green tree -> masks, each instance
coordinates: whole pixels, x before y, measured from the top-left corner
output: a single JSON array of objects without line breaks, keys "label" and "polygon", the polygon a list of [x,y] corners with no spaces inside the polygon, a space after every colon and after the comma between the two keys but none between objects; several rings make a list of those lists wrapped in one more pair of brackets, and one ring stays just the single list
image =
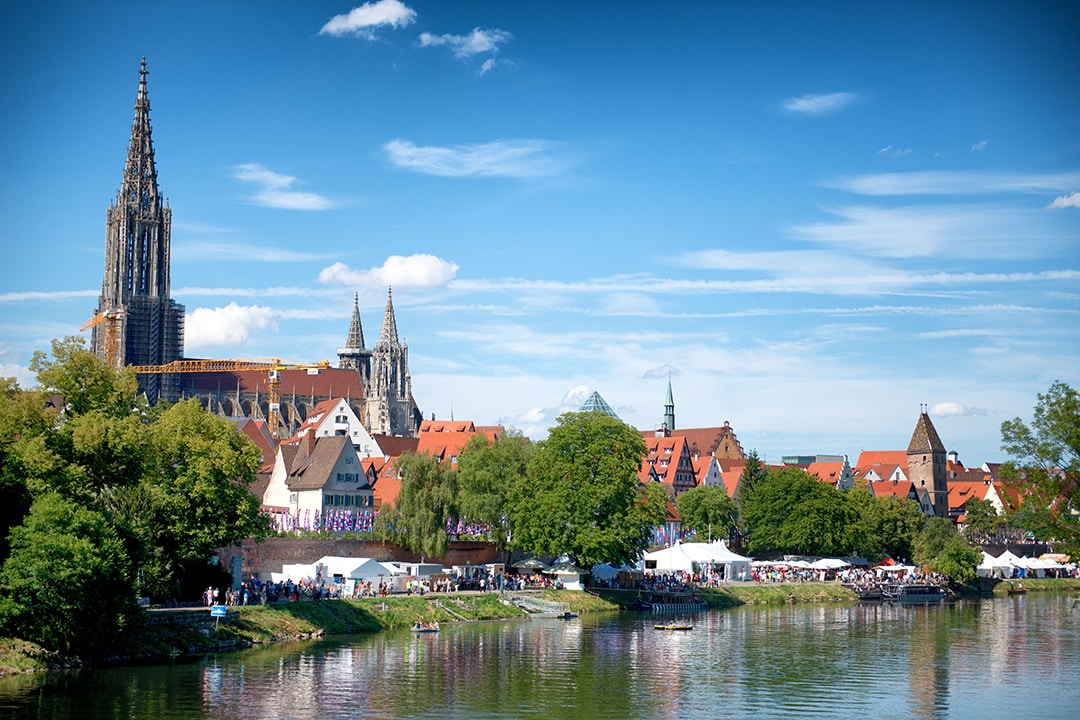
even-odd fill
[{"label": "green tree", "polygon": [[926,519],[917,503],[909,499],[892,496],[874,497],[866,488],[855,487],[845,493],[846,500],[858,513],[867,529],[867,543],[856,551],[872,561],[878,561],[886,557],[907,561],[913,557],[915,541],[925,524]]},{"label": "green tree", "polygon": [[508,506],[511,488],[525,477],[532,446],[519,432],[509,431],[492,443],[485,435],[476,435],[471,439],[458,457],[457,470],[460,489],[460,510],[462,517],[474,522],[485,523],[490,529],[488,539],[500,548],[505,548],[509,535]]},{"label": "green tree", "polygon": [[34,352],[29,368],[36,373],[40,389],[47,393],[57,393],[62,396],[67,410],[77,416],[97,409],[115,415],[127,415],[137,406],[145,410],[145,401],[137,400],[138,383],[134,371],[129,368],[118,370],[107,365],[105,361],[88,350],[84,338],[75,335],[51,341],[52,358],[41,351]]},{"label": "green tree", "polygon": [[800,468],[786,467],[768,475],[746,498],[745,515],[750,531],[746,549],[753,553],[767,550],[793,553],[825,555],[848,555],[866,544],[866,528],[856,510],[846,502],[841,492],[809,475]]},{"label": "green tree", "polygon": [[55,493],[49,493],[35,500],[25,523],[11,530],[11,554],[0,569],[0,622],[6,635],[23,638],[65,653],[95,651],[106,646],[115,633],[129,624],[137,613],[131,588],[129,559],[115,529],[102,513],[84,507]]},{"label": "green tree", "polygon": [[720,485],[701,485],[684,492],[676,498],[676,504],[684,529],[696,531],[697,535],[711,539],[728,537],[737,527],[737,511],[734,501],[729,497],[725,488]]},{"label": "green tree", "polygon": [[978,577],[976,569],[982,558],[981,552],[967,544],[960,535],[956,535],[945,544],[940,551],[929,563],[929,567],[934,571],[948,577],[951,583],[959,585],[969,585]]},{"label": "green tree", "polygon": [[1067,384],[1055,382],[1045,394],[1039,394],[1032,423],[1029,427],[1019,418],[1001,423],[1002,449],[1014,458],[1003,465],[1001,476],[1006,491],[1003,498],[1011,523],[1031,532],[1039,539],[1054,542],[1059,549],[1074,555],[1080,554],[1080,395]]},{"label": "green tree", "polygon": [[739,531],[745,537],[749,533],[750,529],[746,516],[746,509],[748,501],[756,489],[764,483],[768,476],[768,471],[757,454],[756,450],[751,450],[746,459],[746,463],[740,477],[734,499],[738,511]]},{"label": "green tree", "polygon": [[973,497],[967,500],[964,506],[964,526],[962,534],[967,541],[973,543],[982,543],[993,537],[1003,526],[1002,518],[998,515],[996,507],[990,501]]},{"label": "green tree", "polygon": [[446,529],[447,521],[458,516],[458,484],[455,470],[444,467],[431,455],[415,453],[403,453],[395,462],[396,471],[401,480],[401,488],[393,509],[380,509],[375,530],[377,536],[401,545],[426,557],[442,557],[448,552],[450,539]]},{"label": "green tree", "polygon": [[925,526],[916,539],[913,556],[913,560],[916,564],[930,566],[936,557],[942,553],[948,545],[957,539],[959,535],[954,524],[947,518],[932,517],[927,519]]},{"label": "green tree", "polygon": [[216,549],[246,538],[264,538],[271,532],[268,518],[259,511],[260,501],[248,490],[260,465],[260,454],[256,446],[230,423],[204,410],[196,398],[172,406],[149,426],[149,459],[139,483],[129,488],[117,490],[114,504],[125,531],[138,541],[138,557],[148,589],[155,596],[173,597],[178,592],[188,565],[206,563]]},{"label": "green tree", "polygon": [[666,494],[656,483],[639,483],[638,472],[647,450],[638,430],[601,411],[562,414],[546,440],[537,443],[529,463],[527,476],[516,483],[512,491],[509,515],[513,529],[512,546],[534,554],[555,555],[568,554],[581,566],[603,562],[621,563],[636,560],[647,547],[652,530],[666,519]]},{"label": "green tree", "polygon": [[47,456],[45,465],[52,466],[58,459],[47,449],[45,437],[57,420],[57,411],[47,408],[42,394],[21,389],[14,378],[0,378],[0,558],[8,556],[8,533],[10,528],[21,524],[30,507],[33,498],[28,477],[38,477],[37,488],[43,488],[47,485],[41,464],[35,460],[35,456],[44,452]]}]

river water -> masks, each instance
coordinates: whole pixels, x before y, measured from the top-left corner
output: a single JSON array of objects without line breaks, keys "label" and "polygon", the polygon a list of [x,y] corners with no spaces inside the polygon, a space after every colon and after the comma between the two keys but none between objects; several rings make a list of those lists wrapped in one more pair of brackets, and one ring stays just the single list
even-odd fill
[{"label": "river water", "polygon": [[657,631],[657,616],[633,613],[592,615],[573,620],[533,620],[451,625],[434,635],[400,631],[273,646],[167,666],[78,670],[0,681],[0,716],[25,718],[225,719],[299,718],[541,718],[857,718],[861,720],[1003,718],[1031,717],[1039,720],[1080,719],[1080,606],[1072,593],[1049,593],[916,607],[891,604],[762,606],[725,609],[676,618],[694,624],[689,632]]}]

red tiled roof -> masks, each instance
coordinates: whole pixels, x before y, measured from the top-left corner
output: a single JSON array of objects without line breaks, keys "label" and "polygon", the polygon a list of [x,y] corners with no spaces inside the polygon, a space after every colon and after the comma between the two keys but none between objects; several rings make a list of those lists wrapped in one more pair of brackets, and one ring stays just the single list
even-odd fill
[{"label": "red tiled roof", "polygon": [[876,497],[885,497],[892,496],[904,498],[915,498],[916,495],[913,482],[909,481],[879,481],[869,483],[871,492]]},{"label": "red tiled roof", "polygon": [[[691,454],[710,455],[715,455],[719,458],[728,457],[735,459],[743,458],[744,454],[732,427],[727,422],[723,426],[708,428],[695,428],[675,429],[670,432],[671,436],[685,437]],[[725,437],[729,438],[727,445],[727,452],[720,446]]]},{"label": "red tiled roof", "polygon": [[992,485],[980,481],[948,481],[948,507],[951,509],[962,507],[970,498],[985,499]]},{"label": "red tiled roof", "polygon": [[[281,370],[279,391],[283,401],[295,395],[302,397],[345,397],[356,399],[365,397],[358,373],[349,368],[325,368],[312,375],[306,370]],[[204,394],[208,392],[236,392],[237,388],[242,392],[257,392],[269,396],[268,370],[248,370],[244,371],[187,373],[181,374],[181,391],[187,395]]]},{"label": "red tiled roof", "polygon": [[421,424],[419,431],[421,433],[441,432],[452,433],[472,433],[476,431],[473,421],[446,421],[424,420]]},{"label": "red tiled roof", "polygon": [[903,450],[887,450],[883,451],[861,451],[856,467],[862,472],[860,474],[864,476],[866,470],[875,465],[899,465],[905,468],[907,467],[907,452]]},{"label": "red tiled roof", "polygon": [[384,504],[391,506],[395,504],[401,488],[401,481],[395,470],[395,458],[384,459],[378,458],[369,458],[373,470],[378,474],[373,489],[373,503],[376,508],[380,507]]},{"label": "red tiled roof", "polygon": [[385,456],[390,457],[397,457],[406,452],[416,452],[418,444],[418,438],[412,437],[380,435],[371,435]]},{"label": "red tiled roof", "polygon": [[817,477],[822,481],[829,482],[835,484],[840,480],[843,473],[844,462],[814,462],[806,467],[806,472]]}]

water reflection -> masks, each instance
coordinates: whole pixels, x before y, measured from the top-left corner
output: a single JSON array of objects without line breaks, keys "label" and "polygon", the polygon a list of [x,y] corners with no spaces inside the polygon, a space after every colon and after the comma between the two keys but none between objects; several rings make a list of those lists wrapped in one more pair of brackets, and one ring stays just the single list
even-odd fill
[{"label": "water reflection", "polygon": [[[1080,703],[1080,631],[1071,596],[1028,596],[928,607],[885,605],[828,605],[739,608],[695,615],[691,633],[656,632],[652,616],[632,614],[584,617],[574,621],[551,620],[445,626],[439,634],[413,634],[406,631],[276,646],[167,667],[93,670],[0,682],[0,715],[18,717],[155,718],[577,718],[792,717],[985,718],[1038,714],[1041,720],[1072,716]],[[1032,692],[1026,684],[1035,676],[1047,691]]]}]

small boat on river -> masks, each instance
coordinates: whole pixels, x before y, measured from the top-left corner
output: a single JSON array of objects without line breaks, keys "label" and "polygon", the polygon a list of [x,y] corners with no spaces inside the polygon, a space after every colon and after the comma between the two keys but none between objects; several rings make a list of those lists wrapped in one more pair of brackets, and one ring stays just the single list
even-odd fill
[{"label": "small boat on river", "polygon": [[429,623],[416,622],[410,628],[413,633],[439,633],[439,622]]},{"label": "small boat on river", "polygon": [[693,626],[691,624],[671,622],[664,624],[658,624],[654,625],[654,629],[658,630],[673,631],[687,631],[692,630]]},{"label": "small boat on river", "polygon": [[1008,595],[1018,595],[1027,593],[1027,588],[1024,588],[1022,584],[1014,585],[1010,583],[1009,588],[1008,586],[1007,591]]}]

